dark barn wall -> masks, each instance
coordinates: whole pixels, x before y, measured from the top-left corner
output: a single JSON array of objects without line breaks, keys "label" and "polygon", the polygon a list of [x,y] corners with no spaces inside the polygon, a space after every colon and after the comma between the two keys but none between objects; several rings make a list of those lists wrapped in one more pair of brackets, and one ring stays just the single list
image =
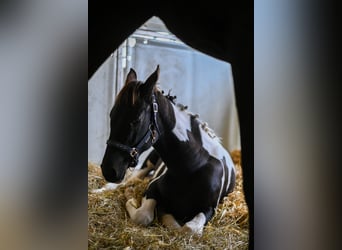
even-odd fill
[{"label": "dark barn wall", "polygon": [[142,1],[135,3],[134,1],[126,2],[123,6],[119,4],[114,5],[95,1],[89,1],[89,33],[88,40],[89,44],[88,57],[88,80],[99,67],[120,44],[143,23],[153,16],[161,18],[169,30],[187,44],[196,49],[219,59],[229,62],[232,66],[237,107],[240,125],[242,160],[245,194],[250,213],[250,248],[253,248],[253,232],[254,222],[253,218],[254,204],[253,200],[254,172],[254,55],[253,49],[254,45],[254,1],[214,1],[199,3],[190,7],[184,7],[184,2],[170,2],[164,3],[151,1],[147,3]]}]

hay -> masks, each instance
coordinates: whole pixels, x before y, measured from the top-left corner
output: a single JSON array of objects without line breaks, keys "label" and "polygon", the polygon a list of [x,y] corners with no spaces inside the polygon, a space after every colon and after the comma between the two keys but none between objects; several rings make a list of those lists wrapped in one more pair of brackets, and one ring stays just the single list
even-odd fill
[{"label": "hay", "polygon": [[224,199],[223,203],[219,205],[213,218],[205,227],[201,237],[181,234],[176,231],[170,230],[160,225],[156,218],[148,228],[133,224],[130,219],[125,209],[126,198],[124,193],[128,186],[132,188],[133,194],[136,199],[140,201],[143,193],[148,184],[148,180],[136,180],[119,187],[115,190],[110,190],[99,193],[90,193],[92,189],[100,188],[106,183],[102,177],[100,168],[96,164],[88,163],[88,249],[193,249],[248,249],[248,212],[242,189],[242,170],[240,164],[240,151],[233,151],[231,154],[237,170],[236,183],[235,191],[231,193]]}]

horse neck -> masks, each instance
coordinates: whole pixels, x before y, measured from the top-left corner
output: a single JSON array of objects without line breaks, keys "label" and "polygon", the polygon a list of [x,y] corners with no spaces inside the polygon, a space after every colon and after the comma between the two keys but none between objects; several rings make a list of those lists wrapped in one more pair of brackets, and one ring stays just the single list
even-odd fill
[{"label": "horse neck", "polygon": [[[191,172],[200,166],[203,159],[203,150],[197,136],[195,136],[189,125],[192,120],[190,115],[180,110],[165,97],[162,96],[158,98],[160,110],[159,113],[159,125],[161,129],[161,135],[154,147],[158,152],[170,170],[186,172]],[[184,127],[175,119],[184,119]],[[175,127],[177,124],[177,130]]]},{"label": "horse neck", "polygon": [[161,131],[162,136],[163,135],[172,129],[175,123],[175,117],[172,105],[169,99],[166,98],[162,93],[158,92],[157,91],[156,96],[156,97],[159,109],[158,114],[158,125]]}]

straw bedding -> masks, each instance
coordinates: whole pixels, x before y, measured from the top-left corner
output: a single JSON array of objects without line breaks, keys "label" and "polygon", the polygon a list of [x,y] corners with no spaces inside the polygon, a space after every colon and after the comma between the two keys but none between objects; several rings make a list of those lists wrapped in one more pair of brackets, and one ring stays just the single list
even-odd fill
[{"label": "straw bedding", "polygon": [[137,179],[123,185],[114,190],[109,190],[99,193],[92,193],[91,190],[100,188],[107,183],[103,178],[101,172],[100,167],[92,163],[88,162],[88,249],[194,249],[248,249],[248,211],[242,189],[242,171],[240,163],[240,151],[236,150],[231,153],[234,162],[237,170],[237,175],[236,186],[234,192],[230,193],[218,207],[214,216],[204,229],[201,237],[182,234],[164,227],[155,219],[153,223],[148,227],[139,226],[132,223],[125,209],[125,190],[130,186],[134,196],[139,201],[143,197],[141,196],[148,184],[148,180],[143,180]]}]

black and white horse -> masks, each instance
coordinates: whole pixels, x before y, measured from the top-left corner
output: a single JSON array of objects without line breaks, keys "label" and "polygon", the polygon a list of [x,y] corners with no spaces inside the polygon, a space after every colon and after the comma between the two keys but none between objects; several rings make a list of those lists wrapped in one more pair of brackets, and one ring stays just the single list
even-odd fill
[{"label": "black and white horse", "polygon": [[153,146],[167,166],[167,170],[151,181],[142,200],[140,207],[136,207],[136,203],[130,198],[125,204],[130,217],[135,223],[147,226],[153,221],[156,208],[162,223],[168,227],[183,230],[187,232],[201,234],[204,226],[212,217],[219,202],[229,193],[233,191],[235,184],[235,170],[233,162],[229,154],[222,145],[218,137],[196,116],[179,107],[169,98],[157,89],[156,85],[159,75],[159,65],[155,72],[151,74],[145,82],[138,81],[136,73],[132,68],[129,72],[124,86],[118,95],[110,114],[111,121],[110,123],[111,129],[104,157],[101,166],[103,175],[108,182],[119,182],[123,180],[127,168],[135,166],[141,153]]}]

